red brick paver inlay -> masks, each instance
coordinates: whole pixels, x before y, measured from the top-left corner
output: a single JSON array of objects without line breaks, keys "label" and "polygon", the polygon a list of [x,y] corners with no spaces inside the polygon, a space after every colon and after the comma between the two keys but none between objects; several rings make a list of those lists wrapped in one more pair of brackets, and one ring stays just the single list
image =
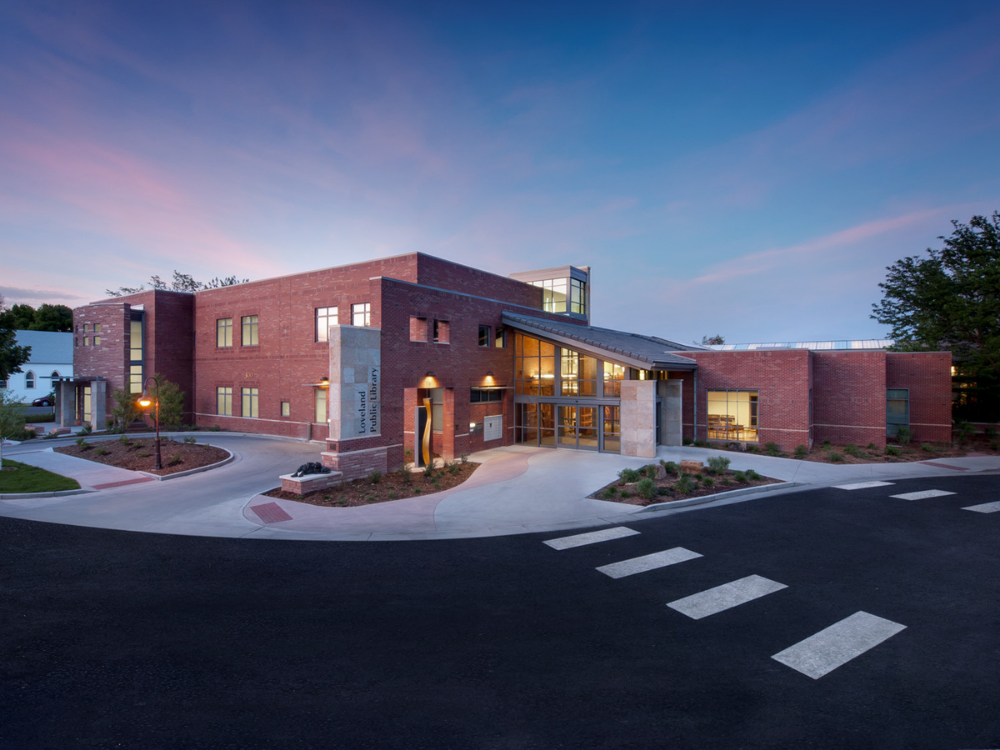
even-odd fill
[{"label": "red brick paver inlay", "polygon": [[968,470],[968,467],[957,466],[941,463],[930,461],[925,461],[923,465],[933,466],[933,467],[950,469],[951,470],[964,471]]},{"label": "red brick paver inlay", "polygon": [[255,506],[251,506],[251,510],[266,524],[268,524],[292,520],[292,518],[281,506],[274,502],[271,502]]},{"label": "red brick paver inlay", "polygon": [[156,480],[149,477],[142,477],[140,478],[136,478],[115,482],[93,485],[93,489],[99,490],[113,488],[130,485],[147,482]]}]

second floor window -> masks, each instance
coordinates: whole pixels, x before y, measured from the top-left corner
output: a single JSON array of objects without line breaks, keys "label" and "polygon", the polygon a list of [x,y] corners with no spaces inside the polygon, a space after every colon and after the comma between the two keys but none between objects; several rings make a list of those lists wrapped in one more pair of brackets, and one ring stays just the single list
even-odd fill
[{"label": "second floor window", "polygon": [[233,347],[233,318],[217,319],[217,348]]},{"label": "second floor window", "polygon": [[478,347],[489,347],[491,344],[491,336],[490,338],[491,328],[487,325],[479,325],[478,342]]},{"label": "second floor window", "polygon": [[320,342],[324,342],[328,341],[329,327],[338,324],[338,307],[324,307],[315,309],[315,319],[316,323],[315,332],[315,341]]},{"label": "second floor window", "polygon": [[242,346],[254,346],[259,345],[258,332],[258,315],[242,316]]},{"label": "second floor window", "polygon": [[351,304],[352,316],[352,325],[357,326],[370,326],[370,303]]}]

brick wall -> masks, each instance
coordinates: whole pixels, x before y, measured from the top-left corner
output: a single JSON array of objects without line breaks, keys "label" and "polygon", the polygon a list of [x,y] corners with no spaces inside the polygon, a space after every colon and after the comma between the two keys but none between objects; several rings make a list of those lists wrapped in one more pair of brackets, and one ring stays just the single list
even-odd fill
[{"label": "brick wall", "polygon": [[[697,439],[707,440],[707,390],[758,390],[759,416],[759,443],[775,442],[785,451],[793,450],[799,443],[808,445],[810,436],[809,417],[810,352],[803,350],[788,351],[706,352],[685,352],[681,355],[693,359],[698,363],[697,382]],[[694,411],[694,376],[684,374],[684,436],[696,436],[693,425]]]},{"label": "brick wall", "polygon": [[509,278],[419,253],[419,272],[416,281],[421,285],[466,293],[490,299],[504,299],[515,305],[542,310],[543,289]]},{"label": "brick wall", "polygon": [[947,352],[924,352],[916,353],[888,352],[886,356],[887,373],[886,388],[910,388],[910,423],[913,434],[912,439],[916,442],[950,442],[952,429],[951,416],[951,354]]},{"label": "brick wall", "polygon": [[[111,410],[113,402],[111,395],[114,390],[128,383],[128,355],[130,336],[130,307],[124,301],[96,303],[77,308],[73,312],[74,347],[73,354],[73,372],[76,377],[99,377],[107,380],[107,412]],[[101,324],[101,345],[93,346],[94,336],[93,329],[95,324]],[[84,347],[84,324],[89,325],[91,346]]]},{"label": "brick wall", "polygon": [[886,386],[886,353],[882,351],[844,351],[824,352],[814,352],[814,439],[819,442],[828,441],[834,444],[848,444],[865,445],[872,443],[880,447],[885,446],[886,420],[885,390]]}]

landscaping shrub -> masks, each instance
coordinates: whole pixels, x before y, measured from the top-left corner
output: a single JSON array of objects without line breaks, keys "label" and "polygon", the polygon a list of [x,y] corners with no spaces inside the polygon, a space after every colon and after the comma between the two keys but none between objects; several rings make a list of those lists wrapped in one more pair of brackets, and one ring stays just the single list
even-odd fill
[{"label": "landscaping shrub", "polygon": [[878,447],[875,443],[871,442],[867,445],[867,449],[870,451],[877,451]]},{"label": "landscaping shrub", "polygon": [[752,469],[746,470],[746,478],[751,481],[758,481],[764,478]]},{"label": "landscaping shrub", "polygon": [[975,428],[968,422],[964,420],[959,420],[956,424],[956,430],[958,434],[958,440],[959,444],[964,445],[966,444],[975,432]]},{"label": "landscaping shrub", "polygon": [[885,448],[885,454],[891,456],[900,456],[900,451],[899,447],[887,445]]},{"label": "landscaping shrub", "polygon": [[92,434],[92,425],[88,423],[83,425],[80,432],[84,435]]},{"label": "landscaping shrub", "polygon": [[170,458],[167,465],[175,465],[181,463],[181,457],[180,453],[174,453]]},{"label": "landscaping shrub", "polygon": [[731,463],[729,458],[721,456],[714,456],[707,459],[709,473],[720,474],[727,471]]},{"label": "landscaping shrub", "polygon": [[468,461],[469,454],[464,452],[460,454],[460,460],[462,464],[466,464]]},{"label": "landscaping shrub", "polygon": [[408,485],[412,483],[412,472],[408,466],[404,464],[399,470],[399,472],[404,483]]},{"label": "landscaping shrub", "polygon": [[859,449],[853,444],[848,444],[844,449],[844,453],[856,458],[862,458],[862,455]]},{"label": "landscaping shrub", "polygon": [[707,488],[714,487],[715,481],[713,477],[709,476],[704,478],[702,482],[703,486]]},{"label": "landscaping shrub", "polygon": [[95,449],[95,454],[98,455],[102,456],[108,454],[108,450],[102,446]]},{"label": "landscaping shrub", "polygon": [[452,462],[448,464],[448,469],[449,473],[453,476],[457,476],[460,471],[460,466],[457,462]]},{"label": "landscaping shrub", "polygon": [[197,443],[197,439],[194,436],[184,437],[183,442],[186,444],[192,444],[192,445]]},{"label": "landscaping shrub", "polygon": [[822,444],[822,449],[825,450],[829,450],[832,446],[829,440],[825,440]]},{"label": "landscaping shrub", "polygon": [[768,454],[772,456],[778,456],[782,455],[780,448],[776,442],[770,441],[765,444],[765,449]]},{"label": "landscaping shrub", "polygon": [[934,452],[935,450],[934,446],[932,444],[928,443],[923,443],[921,446],[921,450],[925,451],[926,452]]},{"label": "landscaping shrub", "polygon": [[647,500],[650,500],[657,496],[657,487],[655,481],[649,477],[645,477],[636,484],[636,490],[638,495]]},{"label": "landscaping shrub", "polygon": [[844,456],[840,453],[834,450],[827,451],[827,456],[830,461],[835,463],[844,462],[845,460]]},{"label": "landscaping shrub", "polygon": [[794,454],[796,458],[801,460],[805,459],[808,455],[808,450],[807,446],[801,444],[796,446]]},{"label": "landscaping shrub", "polygon": [[382,478],[382,473],[378,471],[374,471],[368,476],[372,484],[379,484]]},{"label": "landscaping shrub", "polygon": [[55,413],[51,414],[32,415],[29,421],[38,424],[51,422],[55,422]]},{"label": "landscaping shrub", "polygon": [[901,426],[898,428],[896,437],[900,445],[908,445],[912,437],[912,433],[909,427]]},{"label": "landscaping shrub", "polygon": [[640,470],[645,474],[645,476],[652,480],[656,479],[657,470],[657,466],[654,464],[650,464],[644,467]]},{"label": "landscaping shrub", "polygon": [[661,461],[661,464],[668,475],[677,475],[679,469],[679,465],[672,461]]},{"label": "landscaping shrub", "polygon": [[680,494],[686,494],[692,491],[694,482],[689,474],[682,474],[675,487]]},{"label": "landscaping shrub", "polygon": [[630,468],[625,468],[618,473],[618,477],[621,483],[626,484],[636,483],[641,477],[639,470]]},{"label": "landscaping shrub", "polygon": [[92,448],[92,446],[88,443],[84,437],[78,437],[75,441],[77,446],[84,450]]},{"label": "landscaping shrub", "polygon": [[136,401],[135,395],[125,388],[116,388],[111,395],[114,405],[111,412],[109,431],[124,433],[128,427],[142,416],[142,410]]},{"label": "landscaping shrub", "polygon": [[747,482],[747,477],[745,473],[741,471],[734,471],[733,476],[734,480],[739,483],[743,483]]},{"label": "landscaping shrub", "polygon": [[754,453],[756,453],[760,451],[759,447],[757,445],[748,443],[746,447],[747,452]]},{"label": "landscaping shrub", "polygon": [[692,444],[693,440],[690,436],[686,436],[682,438],[682,442],[683,446],[688,446]]},{"label": "landscaping shrub", "polygon": [[617,495],[617,488],[613,486],[610,486],[605,489],[603,493],[603,498],[609,500],[613,500]]},{"label": "landscaping shrub", "polygon": [[700,440],[695,440],[693,444],[696,447],[707,448],[712,447],[710,443],[706,441]]}]

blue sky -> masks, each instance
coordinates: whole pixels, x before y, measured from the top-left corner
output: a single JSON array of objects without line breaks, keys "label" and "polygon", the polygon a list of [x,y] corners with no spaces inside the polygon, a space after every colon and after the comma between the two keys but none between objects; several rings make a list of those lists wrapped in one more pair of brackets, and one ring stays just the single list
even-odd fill
[{"label": "blue sky", "polygon": [[233,274],[254,279],[418,250],[502,274],[569,263],[593,266],[593,323],[689,341],[720,332],[730,342],[882,337],[886,330],[868,318],[887,264],[935,245],[956,220],[1000,210],[1000,44],[995,37],[1000,11],[993,2],[839,4],[819,9],[803,3],[367,3],[8,2],[0,5],[0,286],[7,302],[82,304],[104,296],[103,290],[181,271],[203,280]]}]

